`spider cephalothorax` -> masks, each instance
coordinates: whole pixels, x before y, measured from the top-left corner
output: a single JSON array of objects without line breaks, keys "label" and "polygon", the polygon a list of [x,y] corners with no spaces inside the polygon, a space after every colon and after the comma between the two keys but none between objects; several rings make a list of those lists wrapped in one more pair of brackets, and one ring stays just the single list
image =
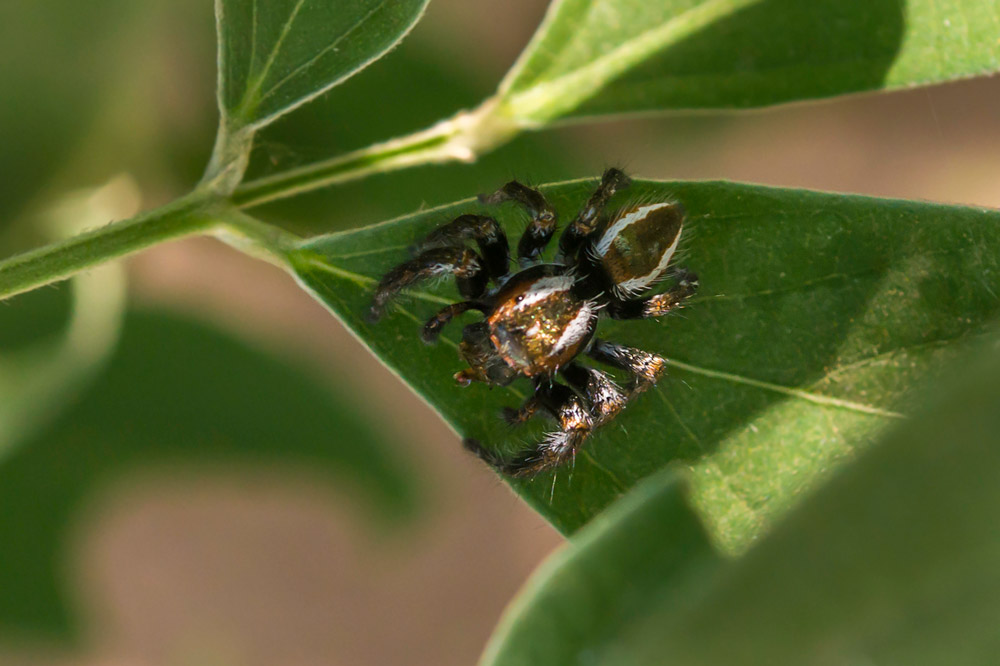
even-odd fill
[{"label": "spider cephalothorax", "polygon": [[[501,472],[522,476],[531,475],[570,460],[593,429],[616,416],[633,396],[655,384],[666,364],[659,355],[593,337],[601,312],[617,319],[651,318],[666,314],[696,292],[697,278],[684,269],[674,269],[675,285],[665,293],[639,298],[665,275],[681,234],[684,212],[679,202],[656,202],[627,206],[609,214],[604,211],[614,192],[629,186],[629,178],[618,169],[608,169],[588,202],[560,237],[558,251],[552,263],[540,263],[540,256],[556,230],[556,214],[540,192],[513,181],[491,195],[479,197],[483,203],[494,204],[509,200],[522,204],[533,218],[518,243],[519,272],[511,275],[508,243],[503,230],[493,218],[468,213],[437,229],[417,246],[418,255],[388,272],[377,286],[370,315],[376,321],[396,293],[420,280],[452,272],[463,300],[442,309],[424,325],[422,337],[432,343],[449,320],[471,309],[483,313],[484,320],[465,326],[459,352],[470,367],[454,375],[460,385],[480,382],[504,386],[521,376],[532,378],[535,393],[518,409],[506,408],[503,416],[510,424],[522,424],[540,410],[552,415],[560,429],[545,436],[539,444],[508,460],[468,438],[464,445]],[[620,389],[606,373],[576,361],[582,353],[631,375],[629,387]],[[469,239],[478,243],[479,254],[465,244]]]}]

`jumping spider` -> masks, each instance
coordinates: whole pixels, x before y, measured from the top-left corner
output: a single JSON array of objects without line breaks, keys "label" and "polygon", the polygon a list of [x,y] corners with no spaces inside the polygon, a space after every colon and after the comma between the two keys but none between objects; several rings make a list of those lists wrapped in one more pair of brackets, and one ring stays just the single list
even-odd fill
[{"label": "jumping spider", "polygon": [[[560,430],[546,434],[537,445],[507,460],[475,440],[466,438],[463,445],[499,471],[513,476],[529,476],[571,460],[593,429],[617,416],[633,396],[654,385],[666,366],[662,356],[593,337],[601,312],[617,320],[658,317],[681,305],[697,288],[697,276],[683,269],[674,269],[675,285],[664,293],[636,299],[664,276],[681,236],[684,210],[678,202],[658,202],[627,206],[608,215],[604,210],[615,192],[629,186],[629,178],[619,169],[608,169],[584,208],[560,236],[557,254],[551,263],[541,263],[541,254],[556,231],[556,213],[540,192],[513,180],[493,194],[479,196],[486,205],[511,200],[523,206],[532,218],[518,244],[519,272],[509,274],[509,245],[502,227],[491,217],[467,213],[430,233],[416,248],[418,255],[388,271],[376,288],[369,320],[377,321],[394,295],[423,279],[453,273],[463,300],[439,310],[423,327],[422,340],[431,344],[454,317],[471,309],[483,313],[484,320],[465,326],[458,351],[469,366],[454,376],[463,387],[475,381],[504,386],[521,376],[532,378],[535,392],[519,409],[505,408],[502,416],[512,425],[524,423],[541,409],[557,419]],[[576,358],[582,354],[631,374],[629,388],[621,390],[605,372],[579,364]],[[464,244],[466,240],[476,240],[480,254]],[[566,383],[555,380],[558,373]]]}]

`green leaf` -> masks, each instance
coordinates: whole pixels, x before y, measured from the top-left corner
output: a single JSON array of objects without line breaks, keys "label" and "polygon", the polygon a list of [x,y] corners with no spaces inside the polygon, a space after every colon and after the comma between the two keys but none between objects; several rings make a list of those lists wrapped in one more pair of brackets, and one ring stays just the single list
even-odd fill
[{"label": "green leaf", "polygon": [[[364,72],[341,85],[335,94],[322,97],[284,117],[257,134],[258,145],[247,171],[247,180],[266,176],[298,166],[303,156],[290,146],[307,146],[311,155],[325,155],[359,149],[390,136],[397,136],[453,113],[456,108],[471,107],[481,99],[483,83],[489,87],[492,82],[474,79],[468,63],[435,51],[415,35]],[[306,235],[355,228],[408,213],[430,201],[447,202],[461,198],[484,183],[499,182],[527,163],[536,173],[566,173],[574,165],[578,166],[585,149],[556,132],[527,134],[469,164],[444,164],[432,169],[401,169],[381,176],[353,181],[350,187],[329,187],[253,209],[254,216]],[[406,90],[406,105],[384,103],[386,90]],[[379,106],[379,113],[373,114],[371,109]]]},{"label": "green leaf", "polygon": [[661,663],[662,655],[669,653],[676,664],[874,663],[881,664],[983,664],[992,662],[1000,646],[996,631],[1000,619],[1000,532],[995,528],[1000,512],[1000,447],[996,446],[1000,423],[1000,356],[995,352],[977,355],[978,362],[965,368],[966,382],[859,460],[814,497],[681,614],[665,608],[651,615],[636,632],[647,640],[629,639],[636,663]]},{"label": "green leaf", "polygon": [[480,663],[492,666],[567,663],[686,666],[728,664],[991,664],[998,648],[995,628],[1000,620],[1000,531],[994,528],[1000,515],[1000,447],[996,447],[1000,421],[1000,353],[975,353],[976,364],[965,364],[965,382],[842,471],[740,560],[725,562],[711,552],[679,498],[677,481],[671,473],[649,480],[597,519],[539,569],[506,614]]},{"label": "green leaf", "polygon": [[222,114],[235,126],[261,127],[337,85],[387,52],[411,29],[423,12],[428,0],[216,0],[219,41],[219,103]]},{"label": "green leaf", "polygon": [[631,493],[608,509],[539,567],[506,611],[479,663],[495,665],[534,665],[592,663],[621,641],[621,636],[651,610],[657,610],[662,597],[678,598],[697,593],[696,585],[712,576],[723,561],[713,548],[701,524],[688,505],[677,473],[670,470],[640,484]]},{"label": "green leaf", "polygon": [[559,118],[674,109],[726,109],[756,107],[803,99],[945,81],[1000,70],[1000,11],[993,0],[958,0],[946,3],[929,0],[873,0],[861,3],[838,0],[665,0],[556,0],[528,48],[500,87],[501,113],[523,123],[543,123]]},{"label": "green leaf", "polygon": [[0,634],[4,639],[76,636],[76,625],[66,601],[74,532],[88,502],[134,473],[202,474],[209,468],[236,475],[265,466],[269,475],[288,471],[296,478],[303,473],[351,493],[367,511],[363,516],[372,528],[387,527],[387,521],[406,518],[419,508],[414,479],[401,455],[388,448],[361,408],[348,395],[332,394],[326,384],[211,329],[161,314],[134,312],[127,316],[119,349],[87,393],[40,434],[3,459],[0,470],[0,598]]},{"label": "green leaf", "polygon": [[[745,547],[805,489],[913,407],[912,389],[935,375],[1000,312],[1000,212],[717,182],[665,183],[643,181],[618,199],[680,200],[690,213],[679,262],[700,275],[701,291],[680,314],[657,321],[601,322],[600,336],[660,353],[670,358],[670,371],[655,389],[642,395],[613,423],[598,431],[580,452],[573,467],[513,483],[518,492],[561,531],[572,533],[645,476],[671,463],[692,469],[694,501],[719,543],[734,551]],[[418,340],[421,323],[457,295],[451,283],[426,287],[376,325],[364,322],[375,282],[391,267],[407,258],[406,248],[442,222],[482,207],[468,200],[365,229],[316,238],[289,257],[302,282],[457,430],[506,452],[517,451],[541,435],[543,424],[512,431],[496,415],[501,406],[518,404],[531,390],[526,379],[502,389],[455,386],[451,375],[464,366],[455,352],[462,325],[453,323],[437,346],[427,348]],[[565,221],[583,204],[595,184],[572,182],[543,188]],[[514,244],[524,226],[524,213],[507,207],[495,211]]]},{"label": "green leaf", "polygon": [[114,349],[126,300],[124,270],[119,264],[110,263],[78,276],[71,281],[73,300],[69,320],[63,330],[50,335],[39,335],[45,328],[44,320],[63,308],[54,307],[50,298],[38,298],[33,294],[16,300],[2,318],[5,335],[14,331],[33,337],[31,343],[14,349],[4,346],[0,356],[0,462],[28,436],[49,423],[92,379]]}]

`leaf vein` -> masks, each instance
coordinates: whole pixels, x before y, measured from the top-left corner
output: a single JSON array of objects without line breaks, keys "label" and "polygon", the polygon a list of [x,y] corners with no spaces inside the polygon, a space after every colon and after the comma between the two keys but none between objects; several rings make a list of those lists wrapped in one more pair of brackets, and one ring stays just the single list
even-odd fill
[{"label": "leaf vein", "polygon": [[515,110],[514,116],[529,116],[554,104],[571,109],[599,90],[611,80],[650,56],[682,38],[692,34],[742,7],[752,4],[760,0],[709,0],[682,12],[670,19],[625,41],[618,47],[591,61],[587,64],[563,75],[535,85],[510,97],[508,105]]},{"label": "leaf vein", "polygon": [[961,341],[981,339],[986,339],[990,336],[985,333],[964,333],[957,336],[897,347],[847,364],[836,367],[829,371],[826,378],[832,378],[851,371],[890,361],[893,356],[910,352],[949,346]]},{"label": "leaf vein", "polygon": [[329,255],[329,258],[335,260],[352,259],[356,258],[406,250],[409,246],[405,245],[397,245],[395,246],[384,246],[372,249],[350,253],[337,255]]},{"label": "leaf vein", "polygon": [[[336,48],[341,42],[373,16],[379,10],[385,5],[386,0],[382,0],[368,12],[332,42],[307,61],[301,64],[281,79],[262,94],[259,101],[263,102],[274,94],[284,85],[304,70],[309,68],[325,55]],[[280,115],[299,102],[295,101],[292,105],[286,105],[277,109],[268,116],[270,117]]]},{"label": "leaf vein", "polygon": [[901,419],[906,418],[905,414],[857,402],[832,397],[803,390],[762,381],[736,374],[701,367],[672,359],[666,359],[667,364],[682,370],[708,377],[778,393],[810,402],[822,406],[848,410],[886,418]]},{"label": "leaf vein", "polygon": [[[310,266],[350,281],[367,290],[373,291],[372,286],[377,284],[377,280],[339,267],[315,257],[306,256],[301,258]],[[406,293],[420,299],[437,304],[446,305],[451,305],[454,301],[432,294],[420,291],[407,290]]]},{"label": "leaf vein", "polygon": [[609,468],[598,462],[591,452],[586,449],[580,449],[579,455],[584,458],[596,469],[600,471],[608,477],[616,487],[616,490],[620,493],[624,492],[627,487],[620,479],[617,475],[612,472]]},{"label": "leaf vein", "polygon": [[703,443],[699,437],[695,434],[681,417],[679,413],[667,397],[662,386],[658,386],[656,391],[673,415],[683,430],[687,435],[697,446],[704,455],[705,451]]},{"label": "leaf vein", "polygon": [[257,49],[258,25],[258,11],[257,0],[252,0],[251,9],[251,43],[249,63],[249,71],[254,72],[258,56]]},{"label": "leaf vein", "polygon": [[261,71],[247,91],[245,100],[250,100],[260,90],[280,52],[284,42],[291,30],[291,27],[305,2],[305,0],[299,0],[296,4],[285,23]]},{"label": "leaf vein", "polygon": [[858,278],[878,274],[879,270],[872,269],[850,273],[835,273],[805,281],[792,285],[775,287],[751,292],[746,294],[716,294],[699,298],[692,298],[690,304],[708,302],[741,300],[786,293],[792,293],[810,288],[828,282],[842,281],[854,278]]}]

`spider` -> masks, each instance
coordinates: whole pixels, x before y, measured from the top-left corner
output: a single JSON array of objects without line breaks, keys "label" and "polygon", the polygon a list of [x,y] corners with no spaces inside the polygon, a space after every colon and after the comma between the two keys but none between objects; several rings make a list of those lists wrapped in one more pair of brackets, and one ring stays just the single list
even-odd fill
[{"label": "spider", "polygon": [[[376,288],[368,320],[377,321],[395,295],[419,281],[453,273],[463,300],[443,308],[423,325],[422,339],[430,345],[453,318],[472,309],[483,313],[484,319],[464,327],[459,352],[469,367],[455,374],[456,381],[465,387],[474,382],[503,386],[524,375],[533,381],[534,393],[520,408],[504,408],[502,416],[511,425],[523,424],[541,411],[554,417],[560,429],[546,434],[538,444],[508,459],[470,438],[463,445],[498,471],[511,476],[531,476],[570,461],[593,430],[617,416],[632,398],[655,384],[667,365],[664,358],[656,354],[594,337],[601,312],[617,320],[659,317],[678,307],[697,290],[697,277],[685,269],[673,269],[674,286],[666,292],[638,299],[665,275],[683,230],[684,208],[677,202],[656,202],[626,206],[610,214],[605,211],[612,196],[631,182],[619,168],[605,171],[598,187],[570,225],[563,230],[553,262],[543,264],[541,255],[556,231],[557,214],[539,191],[512,180],[493,194],[478,197],[482,203],[492,205],[511,200],[524,207],[532,217],[516,248],[520,270],[511,275],[508,240],[495,218],[467,213],[433,231],[415,247],[416,256],[386,273]],[[623,390],[605,372],[579,363],[581,354],[630,374],[630,384]],[[465,243],[472,239],[478,244],[479,254]]]}]

